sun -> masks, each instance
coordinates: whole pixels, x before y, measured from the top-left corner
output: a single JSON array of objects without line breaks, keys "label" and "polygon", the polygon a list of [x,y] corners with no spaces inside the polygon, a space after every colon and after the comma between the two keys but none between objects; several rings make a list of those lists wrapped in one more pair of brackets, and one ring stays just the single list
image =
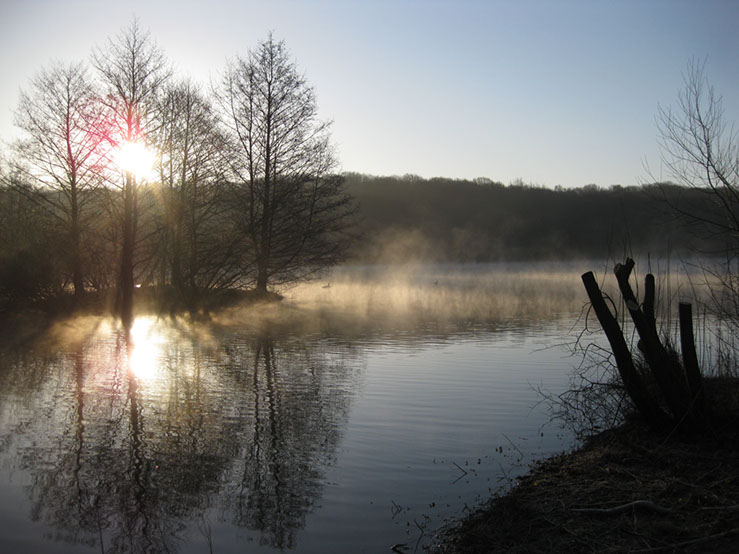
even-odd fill
[{"label": "sun", "polygon": [[119,168],[126,172],[130,172],[140,179],[147,179],[154,176],[154,170],[155,156],[153,152],[147,148],[143,142],[124,142],[117,150],[115,156],[115,161]]}]

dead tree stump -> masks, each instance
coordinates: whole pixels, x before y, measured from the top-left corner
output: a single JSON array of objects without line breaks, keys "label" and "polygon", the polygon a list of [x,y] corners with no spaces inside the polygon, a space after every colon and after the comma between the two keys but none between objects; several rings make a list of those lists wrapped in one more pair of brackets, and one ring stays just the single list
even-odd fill
[{"label": "dead tree stump", "polygon": [[634,261],[630,258],[623,264],[617,264],[614,269],[620,292],[639,336],[638,346],[642,353],[657,386],[655,393],[651,392],[635,365],[622,331],[615,316],[609,310],[592,273],[588,272],[581,276],[594,310],[611,346],[621,379],[630,397],[638,411],[652,427],[663,427],[666,423],[683,428],[693,428],[702,423],[705,416],[705,405],[702,393],[701,375],[695,351],[690,304],[680,304],[682,366],[677,357],[662,344],[657,329],[655,313],[655,277],[649,273],[646,277],[644,303],[640,306],[628,280],[634,267]]},{"label": "dead tree stump", "polygon": [[586,272],[581,277],[597,317],[605,333],[611,347],[621,379],[631,399],[639,412],[651,426],[658,427],[669,421],[667,414],[661,409],[646,387],[633,362],[632,356],[617,319],[610,311],[592,272]]}]

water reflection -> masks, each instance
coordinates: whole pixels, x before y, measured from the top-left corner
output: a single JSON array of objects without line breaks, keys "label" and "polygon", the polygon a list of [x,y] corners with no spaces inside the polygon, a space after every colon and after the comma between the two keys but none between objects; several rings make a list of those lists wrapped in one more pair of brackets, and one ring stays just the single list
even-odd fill
[{"label": "water reflection", "polygon": [[[246,376],[251,382],[244,390],[251,417],[243,419],[238,433],[242,438],[243,449],[232,469],[230,490],[226,491],[227,503],[234,507],[233,518],[235,524],[262,531],[262,541],[281,548],[295,547],[295,530],[303,527],[305,515],[320,496],[321,480],[320,468],[331,462],[342,427],[335,425],[346,418],[346,402],[332,394],[323,402],[319,400],[327,393],[327,388],[336,390],[334,385],[324,386],[321,366],[315,362],[304,366],[294,360],[287,359],[270,336],[260,336],[254,340],[252,366]],[[306,413],[306,404],[310,404],[319,411],[313,414]]]},{"label": "water reflection", "polygon": [[[339,544],[378,552],[406,539],[386,543],[400,518],[392,519],[392,502],[441,507],[442,502],[425,496],[432,489],[453,512],[453,498],[465,502],[479,494],[471,483],[464,501],[457,483],[451,492],[448,468],[467,459],[483,460],[500,433],[527,433],[523,420],[531,411],[532,381],[564,378],[568,370],[547,351],[536,364],[530,354],[573,326],[559,314],[578,314],[583,304],[568,275],[476,272],[423,272],[399,275],[332,275],[329,289],[322,282],[308,283],[289,292],[284,302],[222,310],[209,323],[195,325],[177,318],[137,317],[129,329],[104,318],[80,317],[37,332],[21,333],[21,342],[6,339],[0,349],[0,496],[17,495],[20,490],[31,505],[31,520],[39,524],[23,535],[23,550],[61,549],[60,542],[31,542],[41,529],[76,552],[82,544],[101,551],[203,551],[242,547],[245,539],[271,550],[332,551]],[[0,543],[18,533],[2,529],[12,520],[30,529],[32,524],[0,507]],[[491,460],[483,490],[497,478],[498,464]],[[536,438],[543,420],[531,424]],[[419,510],[407,522],[426,516]]]},{"label": "water reflection", "polygon": [[296,338],[275,338],[268,334],[212,336],[206,341],[179,323],[141,317],[128,329],[101,323],[86,341],[48,345],[49,349],[0,352],[0,381],[3,399],[0,414],[3,463],[29,475],[28,495],[32,504],[32,519],[52,526],[56,539],[115,552],[177,551],[191,536],[194,522],[208,542],[208,523],[213,515],[255,533],[260,543],[283,549],[296,546],[296,534],[321,495],[323,472],[332,462],[347,416],[355,372],[315,342],[309,345]]},{"label": "water reflection", "polygon": [[162,346],[165,338],[158,332],[159,328],[152,317],[136,319],[129,330],[126,338],[128,349],[128,367],[135,377],[141,380],[155,380],[160,366],[158,358],[162,355]]}]

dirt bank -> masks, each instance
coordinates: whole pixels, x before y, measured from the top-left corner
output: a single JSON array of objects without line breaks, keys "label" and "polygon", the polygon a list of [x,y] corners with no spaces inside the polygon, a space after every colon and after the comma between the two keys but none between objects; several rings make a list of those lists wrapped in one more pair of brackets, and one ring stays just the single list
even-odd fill
[{"label": "dirt bank", "polygon": [[578,450],[551,458],[538,464],[507,494],[493,498],[460,521],[441,531],[433,550],[436,554],[499,552],[739,552],[739,379],[714,379],[709,383],[715,409],[714,422],[710,430],[697,436],[683,437],[650,431],[638,422],[632,421],[591,438]]}]

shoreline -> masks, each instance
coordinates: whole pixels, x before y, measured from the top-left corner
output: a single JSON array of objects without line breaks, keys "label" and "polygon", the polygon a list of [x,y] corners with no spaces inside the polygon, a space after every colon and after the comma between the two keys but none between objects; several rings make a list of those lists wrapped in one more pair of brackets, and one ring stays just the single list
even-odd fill
[{"label": "shoreline", "polygon": [[506,493],[494,496],[468,514],[439,531],[430,550],[436,554],[497,552],[720,552],[736,552],[739,541],[739,378],[708,378],[706,387],[715,407],[714,423],[706,433],[696,437],[680,437],[651,430],[639,421],[631,420],[587,439],[579,448],[538,462]]}]

